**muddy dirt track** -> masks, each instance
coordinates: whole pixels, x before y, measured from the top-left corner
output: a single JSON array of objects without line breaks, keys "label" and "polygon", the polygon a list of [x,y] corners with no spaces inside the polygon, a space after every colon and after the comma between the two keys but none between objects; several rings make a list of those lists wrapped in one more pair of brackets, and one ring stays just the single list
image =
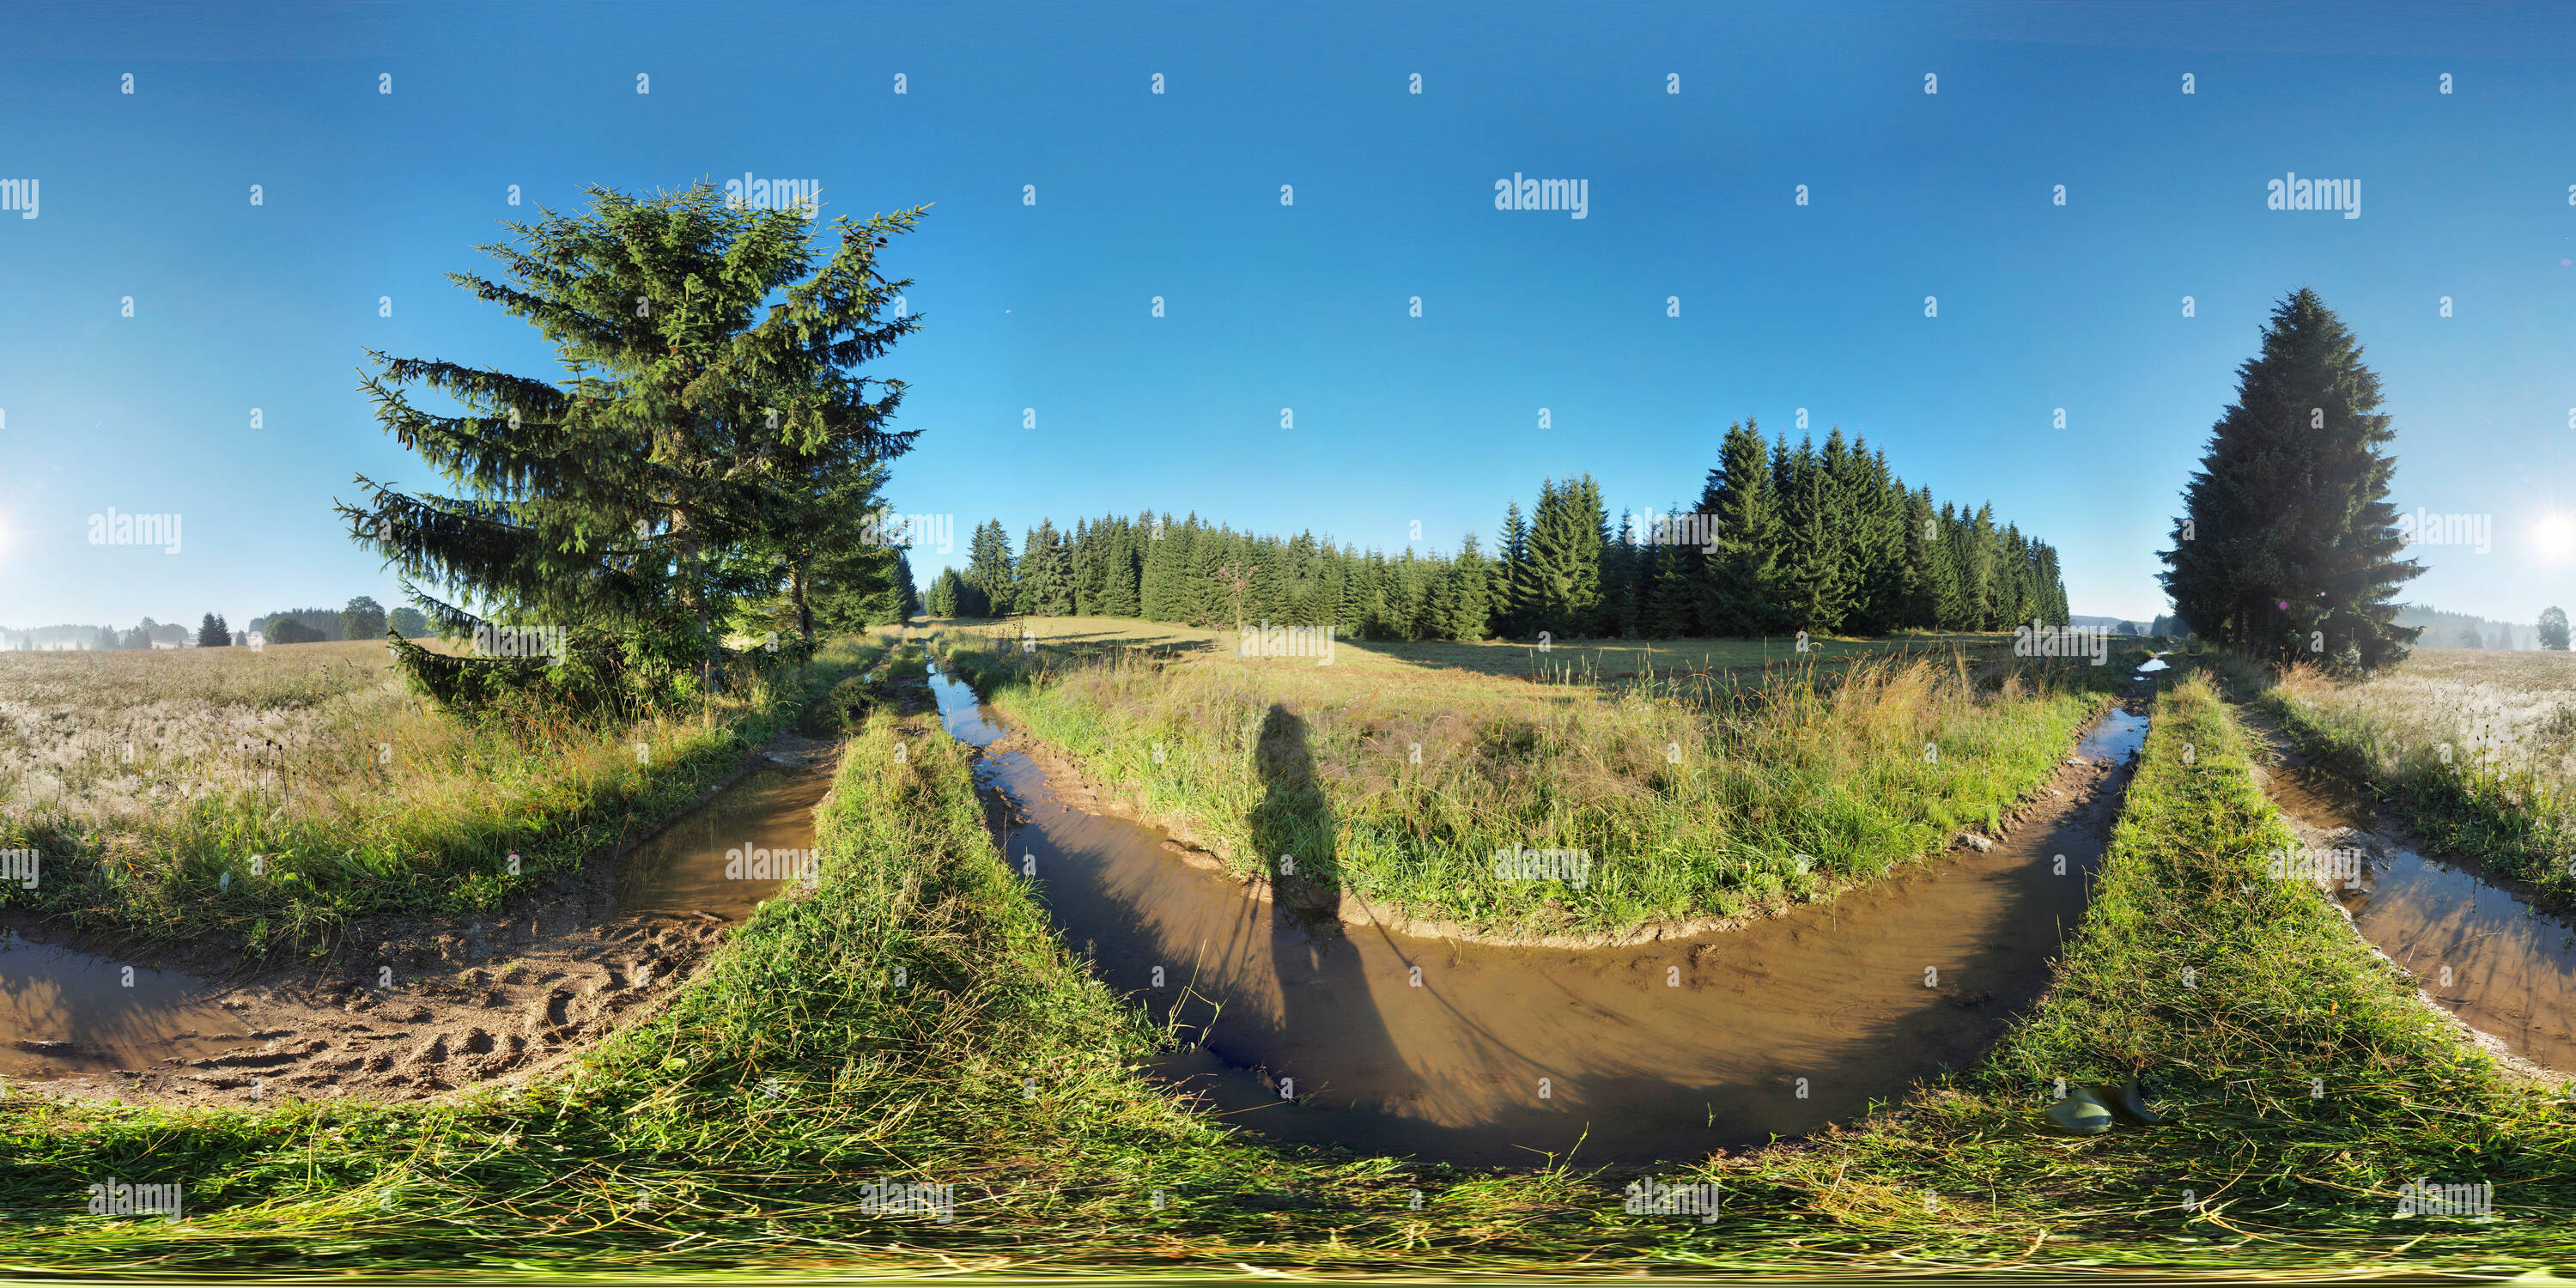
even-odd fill
[{"label": "muddy dirt track", "polygon": [[[27,917],[0,927],[0,1071],[17,1089],[78,1098],[166,1104],[272,1104],[283,1098],[411,1100],[541,1074],[621,1025],[653,1013],[761,899],[795,893],[793,858],[813,851],[812,809],[827,791],[836,750],[832,745],[783,733],[664,826],[589,856],[582,866],[492,917],[375,918],[351,925],[322,958],[233,975],[231,949],[214,945],[146,950],[60,934]],[[748,864],[739,878],[726,876],[726,851],[769,852],[771,876]]]}]

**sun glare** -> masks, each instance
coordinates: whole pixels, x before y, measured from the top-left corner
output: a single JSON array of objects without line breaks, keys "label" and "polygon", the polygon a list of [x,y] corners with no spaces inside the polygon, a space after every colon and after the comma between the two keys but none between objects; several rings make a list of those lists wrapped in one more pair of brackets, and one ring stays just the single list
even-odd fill
[{"label": "sun glare", "polygon": [[2542,518],[2534,528],[2535,547],[2543,557],[2552,561],[2564,560],[2576,554],[2576,516],[2560,513],[2552,513]]}]

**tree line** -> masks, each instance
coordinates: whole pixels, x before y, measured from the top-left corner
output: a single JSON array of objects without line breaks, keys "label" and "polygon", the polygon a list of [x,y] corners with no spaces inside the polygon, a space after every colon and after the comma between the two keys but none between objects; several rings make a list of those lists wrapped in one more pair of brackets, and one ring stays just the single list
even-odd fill
[{"label": "tree line", "polygon": [[1907,629],[2000,631],[2024,623],[2064,625],[2069,613],[2055,549],[1994,518],[1992,507],[1936,503],[1928,488],[1907,488],[1879,452],[1834,430],[1822,445],[1765,439],[1752,421],[1730,426],[1690,513],[1609,516],[1592,476],[1545,480],[1530,512],[1510,503],[1490,555],[1470,533],[1454,553],[1362,550],[1307,533],[1281,539],[1164,512],[1077,520],[1068,530],[1045,518],[1025,532],[1017,553],[998,519],[973,531],[965,569],[944,569],[924,596],[932,616],[1106,615],[1215,627],[1253,622],[1334,626],[1355,637],[1409,639],[1743,636],[1791,633],[1878,634]]}]

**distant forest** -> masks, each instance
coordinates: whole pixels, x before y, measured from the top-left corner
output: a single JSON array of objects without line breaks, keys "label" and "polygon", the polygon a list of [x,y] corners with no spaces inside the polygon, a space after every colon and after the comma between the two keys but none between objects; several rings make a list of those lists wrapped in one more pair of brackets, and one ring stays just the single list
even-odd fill
[{"label": "distant forest", "polygon": [[1765,441],[1751,422],[1730,427],[1691,513],[1609,517],[1591,476],[1543,482],[1533,510],[1509,505],[1490,553],[1469,533],[1454,554],[1363,551],[1303,532],[1292,538],[1251,534],[1166,512],[1079,520],[1068,531],[1045,519],[1025,533],[1017,555],[998,519],[974,530],[965,570],[944,570],[924,598],[932,616],[1105,615],[1214,627],[1246,622],[1336,626],[1353,637],[1411,639],[1744,636],[1806,632],[1874,635],[1902,629],[2003,630],[2022,623],[2065,624],[2068,605],[2054,548],[1996,520],[1991,507],[1936,503],[1927,488],[1907,489],[1879,453],[1834,431],[1822,446]]}]

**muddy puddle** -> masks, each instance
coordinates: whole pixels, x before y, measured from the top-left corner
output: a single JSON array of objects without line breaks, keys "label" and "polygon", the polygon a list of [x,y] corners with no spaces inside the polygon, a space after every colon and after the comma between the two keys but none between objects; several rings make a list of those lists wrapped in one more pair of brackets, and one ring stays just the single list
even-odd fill
[{"label": "muddy puddle", "polygon": [[617,911],[624,916],[688,916],[702,913],[729,921],[743,920],[762,901],[816,874],[814,810],[831,786],[829,767],[794,767],[756,771],[632,851],[619,871],[615,896]]},{"label": "muddy puddle", "polygon": [[627,853],[593,893],[539,901],[515,918],[467,919],[357,951],[353,962],[293,966],[252,979],[218,980],[0,933],[0,1075],[71,1094],[182,1101],[353,1094],[411,1097],[494,1077],[595,1038],[703,957],[721,927],[802,882],[814,856],[814,811],[832,775],[826,763],[755,770]]},{"label": "muddy puddle", "polygon": [[[1958,848],[1910,874],[1731,932],[1620,948],[1532,949],[1414,938],[1310,907],[1283,909],[1243,881],[1185,866],[1156,829],[1067,807],[1035,762],[1006,746],[978,758],[978,780],[1008,799],[994,813],[1012,867],[1033,862],[1042,902],[1107,983],[1179,1022],[1198,1047],[1161,1058],[1155,1073],[1201,1095],[1227,1119],[1274,1138],[1466,1164],[1534,1165],[1570,1156],[1580,1165],[1629,1167],[1809,1133],[1903,1094],[1921,1078],[1971,1063],[2046,986],[2053,957],[2080,919],[2146,720],[2117,712],[2087,737],[2030,822],[1988,851]],[[1007,733],[966,685],[933,671],[932,684],[948,729],[984,748]]]},{"label": "muddy puddle", "polygon": [[211,1000],[212,989],[202,980],[183,973],[118,962],[8,934],[0,935],[0,1076],[46,1080],[136,1069],[171,1058],[189,1060],[213,1057],[251,1038],[234,1015]]},{"label": "muddy puddle", "polygon": [[2417,973],[2422,991],[2473,1028],[2499,1039],[2516,1056],[2553,1070],[2576,1074],[2576,931],[2462,867],[2440,861],[2392,838],[2361,795],[2339,778],[2313,766],[2285,765],[2269,770],[2267,790],[2313,850],[2359,849],[2358,880],[2336,882],[2335,893],[2364,937],[2397,963]]}]

